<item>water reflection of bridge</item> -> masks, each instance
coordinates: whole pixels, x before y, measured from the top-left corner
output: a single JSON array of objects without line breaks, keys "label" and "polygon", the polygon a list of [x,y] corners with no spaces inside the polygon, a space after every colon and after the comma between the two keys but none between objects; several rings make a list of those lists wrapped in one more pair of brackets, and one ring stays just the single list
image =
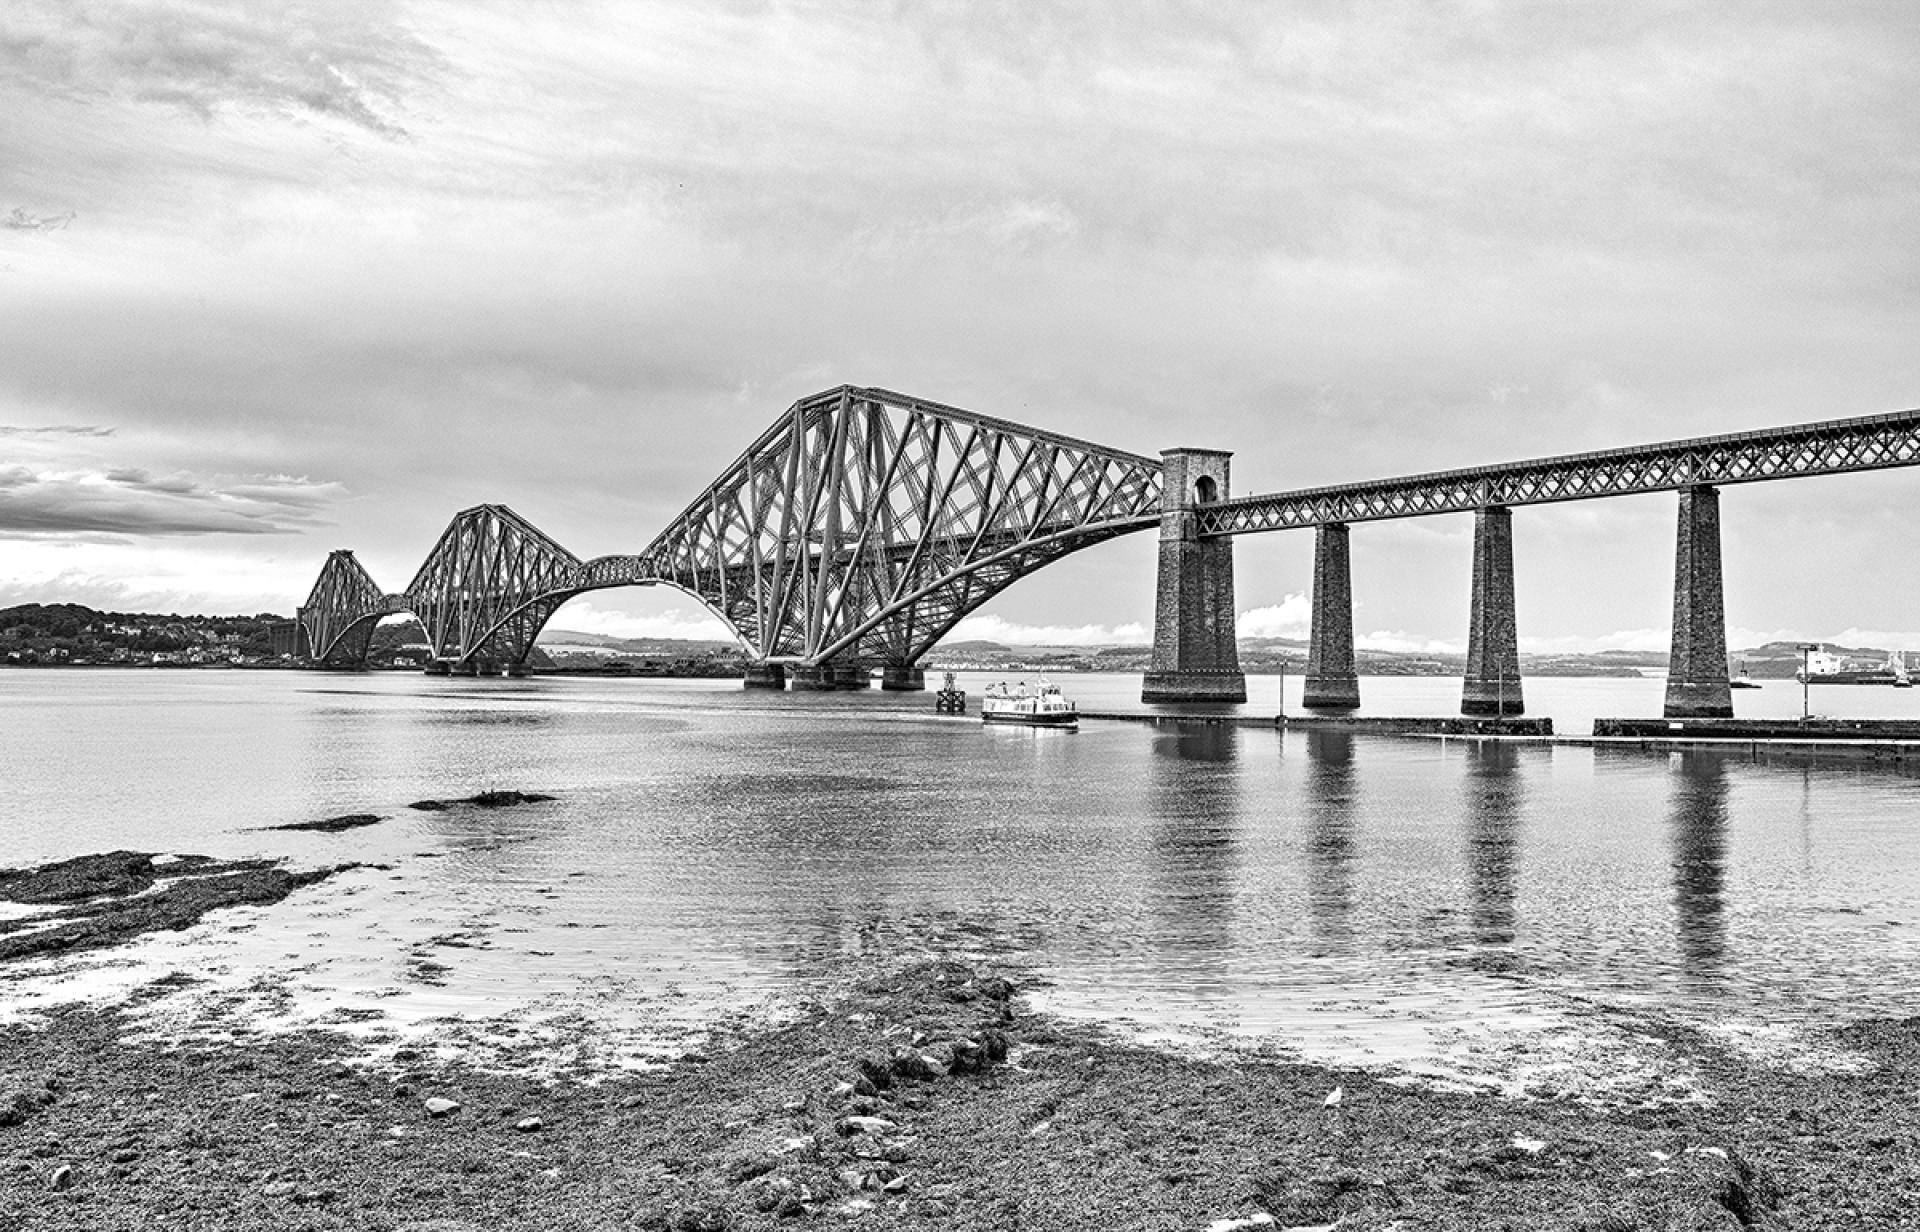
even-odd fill
[{"label": "water reflection of bridge", "polygon": [[1157,819],[1152,834],[1155,915],[1162,945],[1183,963],[1193,984],[1220,986],[1228,982],[1225,965],[1233,951],[1244,827],[1248,824],[1241,801],[1243,770],[1239,763],[1240,730],[1228,725],[1206,725],[1158,731],[1153,736],[1152,816]]},{"label": "water reflection of bridge", "polygon": [[1316,535],[1305,705],[1337,711],[1360,704],[1352,628],[1349,526],[1357,522],[1471,512],[1476,520],[1463,714],[1518,715],[1524,711],[1514,614],[1513,507],[1664,491],[1679,493],[1673,632],[1665,707],[1668,717],[1730,716],[1718,490],[1726,485],[1920,465],[1920,410],[1239,498],[1231,496],[1228,452],[1186,448],[1163,451],[1159,460],[879,389],[842,387],[796,402],[639,553],[581,559],[504,505],[479,505],[456,516],[404,591],[386,593],[347,550],[330,554],[298,619],[312,659],[335,666],[364,665],[374,624],[410,612],[426,627],[436,672],[523,672],[540,629],[571,597],[608,587],[670,585],[695,596],[732,629],[749,653],[748,686],[863,689],[876,667],[886,689],[924,688],[920,659],[957,623],[1017,580],[1073,552],[1137,530],[1160,530],[1154,653],[1142,694],[1147,701],[1245,701],[1234,632],[1233,537],[1310,526]]},{"label": "water reflection of bridge", "polygon": [[[1472,967],[1497,973],[1518,969],[1526,930],[1520,907],[1528,831],[1542,823],[1550,804],[1529,790],[1529,763],[1537,770],[1548,762],[1545,750],[1499,741],[1469,741],[1458,745],[1457,836]],[[1681,976],[1696,987],[1716,984],[1730,956],[1726,910],[1731,781],[1723,754],[1685,753],[1671,757],[1667,779],[1667,862],[1670,868],[1675,940]],[[1379,744],[1344,732],[1314,729],[1303,733],[1306,758],[1302,852],[1307,875],[1306,906],[1318,950],[1344,954],[1352,944],[1355,915],[1366,910],[1356,889],[1362,852],[1358,819],[1368,812],[1360,797],[1364,751]]]},{"label": "water reflection of bridge", "polygon": [[1682,972],[1692,983],[1710,984],[1716,981],[1727,959],[1729,950],[1725,908],[1730,786],[1724,757],[1711,753],[1680,753],[1673,757],[1669,828],[1672,847],[1673,895]]}]

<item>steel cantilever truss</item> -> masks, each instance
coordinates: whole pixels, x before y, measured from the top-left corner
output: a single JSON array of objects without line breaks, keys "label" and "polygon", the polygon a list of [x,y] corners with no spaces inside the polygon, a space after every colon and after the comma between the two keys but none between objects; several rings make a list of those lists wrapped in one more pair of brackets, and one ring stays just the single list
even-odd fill
[{"label": "steel cantilever truss", "polygon": [[505,505],[481,505],[456,515],[406,590],[407,607],[420,618],[437,658],[456,661],[479,659],[497,663],[519,663],[525,659],[540,628],[557,608],[581,590],[582,561]]},{"label": "steel cantilever truss", "polygon": [[328,663],[364,663],[372,633],[380,617],[407,610],[401,597],[385,595],[350,550],[335,550],[329,556],[306,603],[296,613],[305,634],[313,660]]},{"label": "steel cantilever truss", "polygon": [[796,403],[656,539],[639,560],[640,571],[701,596],[762,659],[913,664],[964,616],[1020,577],[1073,551],[1156,523],[1162,502],[1159,461],[881,390],[845,387]]},{"label": "steel cantilever truss", "polygon": [[641,553],[582,561],[507,507],[487,504],[458,514],[402,596],[385,596],[349,553],[334,553],[300,618],[319,659],[364,661],[367,637],[379,617],[409,610],[421,618],[439,660],[519,664],[553,611],[580,592],[623,585],[670,584],[692,593],[730,625],[752,653],[763,660],[911,665],[962,618],[1023,575],[1078,549],[1157,523],[1161,500],[1161,465],[1153,459],[882,390],[842,387],[796,403]]},{"label": "steel cantilever truss", "polygon": [[1199,510],[1199,534],[1212,536],[1468,511],[1484,507],[1534,504],[1920,465],[1920,410],[1902,412],[1564,456],[1228,500]]}]

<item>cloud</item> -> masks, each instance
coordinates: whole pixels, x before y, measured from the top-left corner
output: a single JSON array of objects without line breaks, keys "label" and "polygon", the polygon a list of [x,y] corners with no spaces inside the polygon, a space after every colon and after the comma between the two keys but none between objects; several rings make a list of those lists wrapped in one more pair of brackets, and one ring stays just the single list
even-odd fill
[{"label": "cloud", "polygon": [[24,603],[74,602],[102,610],[231,614],[277,612],[289,615],[304,597],[311,578],[297,586],[292,578],[278,579],[258,565],[227,553],[211,558],[175,543],[147,539],[135,545],[123,539],[99,540],[71,537],[57,541],[15,541],[5,546],[10,558],[8,575],[0,579],[0,607]]},{"label": "cloud", "polygon": [[[0,22],[0,206],[32,222],[77,210],[86,223],[56,233],[0,228],[1,420],[119,426],[143,451],[56,458],[61,437],[0,428],[0,464],[93,477],[88,493],[202,523],[224,503],[332,513],[324,543],[253,534],[205,539],[208,555],[298,547],[307,581],[329,547],[352,546],[403,580],[455,508],[502,500],[583,553],[637,549],[795,397],[845,380],[877,384],[1144,453],[1177,443],[1234,448],[1237,491],[1270,490],[1898,408],[1920,383],[1912,143],[1920,97],[1906,87],[1912,23],[1889,8],[1660,6],[1332,6],[1088,5],[469,4],[368,0],[285,6],[224,0],[11,0]],[[1867,562],[1904,559],[1911,490],[1880,485],[1886,520],[1817,530],[1801,508],[1728,490],[1729,605],[1750,623],[1898,625],[1920,593],[1913,571],[1841,567],[1850,535]],[[1356,599],[1386,642],[1420,645],[1461,628],[1465,518],[1355,530]],[[1661,624],[1665,602],[1631,567],[1654,551],[1568,530],[1550,558],[1591,585],[1552,585],[1541,555],[1522,561],[1523,630],[1553,638]],[[1029,627],[1104,628],[1141,616],[1152,578],[1130,565],[1016,602]],[[1301,553],[1242,539],[1243,628],[1300,637]],[[1802,567],[1739,595],[1741,536]],[[342,477],[363,500],[227,477],[285,471]]]},{"label": "cloud", "polygon": [[1354,641],[1357,649],[1386,651],[1404,654],[1439,654],[1456,655],[1465,653],[1465,643],[1429,637],[1399,630],[1379,630],[1366,633],[1356,633]]},{"label": "cloud", "polygon": [[730,628],[716,616],[700,607],[689,611],[673,608],[650,614],[635,614],[621,609],[600,605],[583,598],[570,601],[557,612],[539,638],[543,643],[561,641],[558,635],[567,631],[623,638],[650,638],[705,641],[734,640],[735,636]]},{"label": "cloud", "polygon": [[1236,621],[1236,636],[1243,638],[1273,638],[1304,639],[1310,634],[1311,608],[1308,596],[1302,593],[1288,593],[1280,604],[1258,608],[1240,613]]},{"label": "cloud", "polygon": [[269,475],[224,483],[221,490],[225,496],[275,505],[294,510],[316,508],[337,500],[345,494],[345,485],[337,481],[316,481],[303,476]]},{"label": "cloud", "polygon": [[15,207],[4,217],[0,217],[0,228],[18,231],[52,231],[65,229],[76,216],[72,211],[62,215],[44,216],[31,215],[19,207]]},{"label": "cloud", "polygon": [[153,479],[146,470],[138,468],[115,468],[105,472],[103,477],[109,482],[142,491],[181,496],[192,496],[202,492],[199,483],[183,475],[176,475],[157,480]]},{"label": "cloud", "polygon": [[[1243,611],[1236,620],[1236,636],[1243,638],[1280,638],[1305,641],[1310,635],[1312,614],[1309,596],[1303,593],[1289,593],[1280,604]],[[1402,631],[1378,630],[1354,635],[1355,649],[1374,650],[1416,654],[1459,654],[1464,648],[1458,643]]]},{"label": "cloud", "polygon": [[329,118],[390,139],[406,133],[391,116],[415,78],[438,64],[432,52],[391,18],[390,5],[340,0],[309,6],[215,4],[185,0],[12,0],[0,36],[0,76],[74,99],[115,98],[180,107],[209,120],[230,107]]},{"label": "cloud", "polygon": [[113,436],[114,428],[83,425],[58,425],[35,427],[25,427],[0,425],[0,437],[58,437],[65,436],[88,437],[100,437]]},{"label": "cloud", "polygon": [[1049,242],[1069,240],[1079,234],[1082,225],[1073,211],[1059,200],[1017,198],[974,209],[945,208],[928,220],[910,214],[888,225],[867,227],[858,232],[861,244],[874,253],[899,254],[907,249],[947,246],[973,238],[984,240],[995,249],[1022,252],[1035,251]]},{"label": "cloud", "polygon": [[1018,624],[994,615],[973,615],[962,620],[943,638],[943,642],[988,641],[1012,645],[1039,646],[1075,646],[1136,645],[1151,640],[1151,631],[1139,623],[1126,623],[1114,626],[1091,624],[1074,626]]},{"label": "cloud", "polygon": [[341,485],[280,476],[251,477],[231,486],[216,486],[180,472],[155,479],[141,468],[111,468],[101,471],[56,471],[16,465],[0,469],[0,538],[50,537],[246,535],[283,534],[317,524],[312,511],[345,491]]}]

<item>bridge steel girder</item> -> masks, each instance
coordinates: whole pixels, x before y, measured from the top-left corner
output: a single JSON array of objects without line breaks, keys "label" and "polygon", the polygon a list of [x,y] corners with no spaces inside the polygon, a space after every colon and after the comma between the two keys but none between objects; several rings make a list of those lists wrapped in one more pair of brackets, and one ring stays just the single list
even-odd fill
[{"label": "bridge steel girder", "polygon": [[[561,605],[583,592],[618,586],[668,584],[695,596],[729,626],[759,661],[911,666],[964,616],[1031,571],[1074,551],[1158,523],[1162,477],[1160,461],[888,391],[846,386],[796,402],[642,552],[583,561],[504,505],[481,505],[456,515],[403,595],[384,598],[388,609],[414,612],[442,662],[523,663],[539,631]],[[369,577],[361,589],[378,594]]]},{"label": "bridge steel girder", "polygon": [[[385,595],[347,550],[332,552],[298,617],[316,661],[362,660],[374,622],[407,611],[419,616],[441,661],[523,663],[540,629],[562,604],[580,593],[614,586],[668,584],[692,594],[723,620],[761,663],[912,665],[962,618],[1019,578],[1073,551],[1160,523],[1165,479],[1158,460],[879,389],[844,386],[796,402],[642,552],[582,561],[505,505],[481,505],[456,515],[403,595]],[[1920,410],[1904,412],[1219,501],[1192,509],[1197,538],[1920,465]]]},{"label": "bridge steel girder", "polygon": [[1208,537],[1475,510],[1492,506],[1528,505],[1920,465],[1920,409],[1901,412],[1608,450],[1226,500],[1200,509],[1199,535]]},{"label": "bridge steel girder", "polygon": [[558,607],[581,590],[582,561],[506,506],[489,504],[462,511],[450,523],[404,593],[405,605],[421,620],[436,659],[458,663],[482,661],[512,664],[524,661],[540,628]]},{"label": "bridge steel girder", "polygon": [[384,617],[406,610],[400,597],[386,595],[348,549],[331,552],[305,604],[298,609],[297,620],[306,633],[311,658],[316,662],[339,665],[365,664],[373,627]]},{"label": "bridge steel girder", "polygon": [[1157,523],[1161,493],[1161,464],[1153,459],[879,389],[843,387],[797,402],[676,519],[634,563],[634,582],[647,577],[693,592],[735,629],[758,660],[911,665],[967,614],[1023,575],[1075,550]]}]

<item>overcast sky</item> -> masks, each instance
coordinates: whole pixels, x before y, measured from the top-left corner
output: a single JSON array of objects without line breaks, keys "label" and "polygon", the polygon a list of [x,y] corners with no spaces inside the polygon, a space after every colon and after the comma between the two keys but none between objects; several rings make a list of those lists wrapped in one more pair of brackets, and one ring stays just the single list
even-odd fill
[{"label": "overcast sky", "polygon": [[[291,613],[331,548],[351,547],[387,589],[403,588],[454,510],[487,501],[508,503],[583,557],[638,550],[788,404],[839,382],[878,385],[1150,454],[1188,443],[1232,449],[1237,494],[1920,407],[1920,7],[1912,3],[1184,4],[1180,3],[674,4],[8,0],[0,9],[0,603],[70,600],[116,609]],[[1733,637],[1875,635],[1920,650],[1920,470],[1728,488],[1722,502]],[[1525,648],[1666,645],[1676,500],[1662,495],[1516,511],[1519,618]],[[1355,619],[1364,644],[1461,647],[1466,635],[1470,515],[1355,527]],[[1151,534],[1085,551],[1016,585],[962,632],[1014,638],[1143,636],[1153,611]],[[1304,634],[1311,533],[1243,537],[1236,547],[1243,632]],[[669,590],[614,590],[575,600],[555,625],[612,632],[715,631],[698,604]]]}]

